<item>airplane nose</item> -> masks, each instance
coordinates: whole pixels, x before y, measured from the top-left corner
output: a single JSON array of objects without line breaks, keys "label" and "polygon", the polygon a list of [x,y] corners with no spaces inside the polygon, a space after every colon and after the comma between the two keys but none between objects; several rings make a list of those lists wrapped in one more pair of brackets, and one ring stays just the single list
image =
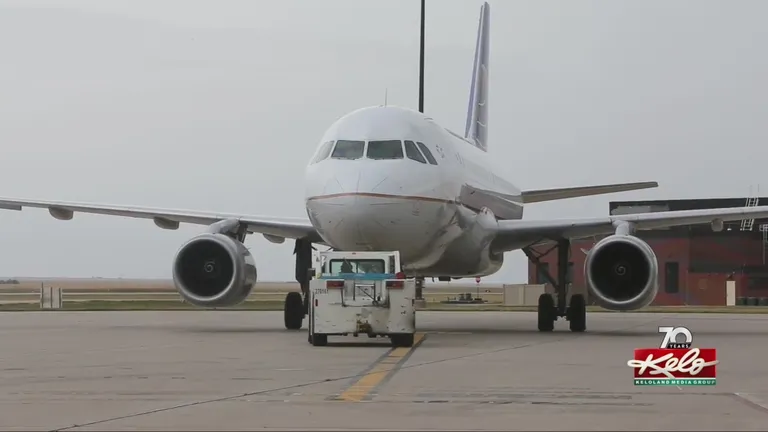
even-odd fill
[{"label": "airplane nose", "polygon": [[407,226],[402,226],[398,230],[398,218],[403,210],[403,203],[393,202],[391,198],[356,194],[352,194],[313,200],[309,207],[321,235],[326,241],[336,248],[342,250],[399,250],[402,238],[407,236]]},{"label": "airplane nose", "polygon": [[[343,250],[399,250],[404,237],[407,237],[405,221],[401,220],[404,213],[409,214],[414,203],[393,197],[386,192],[400,189],[395,175],[377,170],[354,169],[350,167],[342,173],[329,177],[323,188],[323,193],[309,199],[307,203],[307,208],[311,219],[322,237],[334,247]],[[393,230],[399,223],[402,228]]]}]

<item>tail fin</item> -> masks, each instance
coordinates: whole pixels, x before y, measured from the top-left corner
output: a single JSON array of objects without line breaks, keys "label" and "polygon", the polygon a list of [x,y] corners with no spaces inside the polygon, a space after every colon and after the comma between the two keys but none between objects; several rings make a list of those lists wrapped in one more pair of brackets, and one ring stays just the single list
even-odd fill
[{"label": "tail fin", "polygon": [[469,139],[480,149],[487,151],[488,125],[489,55],[490,6],[486,1],[482,7],[479,21],[471,85],[465,132],[465,137]]}]

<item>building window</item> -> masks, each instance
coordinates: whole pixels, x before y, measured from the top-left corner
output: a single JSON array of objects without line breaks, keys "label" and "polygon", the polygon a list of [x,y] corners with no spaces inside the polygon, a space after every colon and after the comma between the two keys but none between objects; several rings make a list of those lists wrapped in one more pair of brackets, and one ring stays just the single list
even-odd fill
[{"label": "building window", "polygon": [[676,262],[667,262],[665,265],[665,292],[669,294],[675,294],[679,292],[679,264]]},{"label": "building window", "polygon": [[747,281],[747,288],[751,291],[763,291],[768,290],[768,277],[764,276],[750,276]]},{"label": "building window", "polygon": [[537,278],[535,282],[537,284],[546,284],[549,282],[548,281],[545,275],[548,273],[549,269],[549,263],[543,262],[542,261],[538,267],[537,265]]}]

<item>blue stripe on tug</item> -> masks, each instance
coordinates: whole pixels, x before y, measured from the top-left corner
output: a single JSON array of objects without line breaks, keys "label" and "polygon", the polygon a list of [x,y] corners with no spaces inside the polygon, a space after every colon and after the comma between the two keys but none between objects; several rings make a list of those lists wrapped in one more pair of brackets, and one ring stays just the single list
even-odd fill
[{"label": "blue stripe on tug", "polygon": [[319,277],[318,279],[332,279],[355,280],[376,280],[397,279],[396,274],[390,273],[341,273],[334,275],[324,275]]}]

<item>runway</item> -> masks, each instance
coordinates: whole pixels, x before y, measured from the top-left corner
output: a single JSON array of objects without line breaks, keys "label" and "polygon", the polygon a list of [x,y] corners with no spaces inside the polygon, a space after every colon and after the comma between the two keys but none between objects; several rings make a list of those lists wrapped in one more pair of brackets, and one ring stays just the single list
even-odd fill
[{"label": "runway", "polygon": [[[414,349],[390,349],[387,339],[330,338],[329,347],[311,347],[305,331],[293,332],[283,329],[281,312],[216,311],[173,311],[165,312],[0,312],[0,430],[345,430],[763,430],[768,418],[768,378],[763,361],[768,353],[768,317],[762,315],[678,314],[590,314],[587,334],[568,332],[566,322],[558,322],[554,333],[544,334],[535,331],[535,314],[522,312],[421,312],[417,315],[420,343]],[[709,387],[634,387],[628,362],[635,347],[656,347],[661,342],[658,325],[685,325],[693,332],[694,346],[718,348],[718,385]]]}]

